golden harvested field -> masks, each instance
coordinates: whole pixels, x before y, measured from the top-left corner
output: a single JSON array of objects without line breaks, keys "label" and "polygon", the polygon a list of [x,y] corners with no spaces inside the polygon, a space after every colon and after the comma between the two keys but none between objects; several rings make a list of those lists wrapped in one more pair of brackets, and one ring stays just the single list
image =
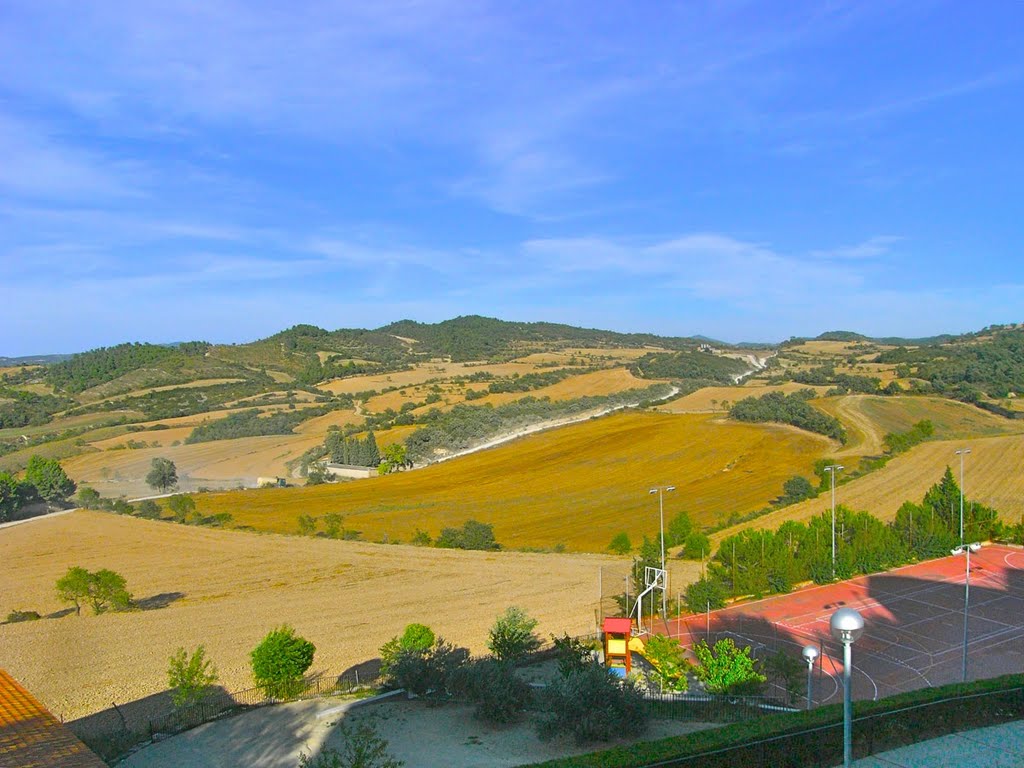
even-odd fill
[{"label": "golden harvested field", "polygon": [[[624,368],[613,368],[573,376],[549,386],[526,392],[516,392],[491,394],[472,402],[475,405],[490,404],[496,406],[515,401],[527,396],[539,398],[547,397],[554,401],[567,400],[580,397],[606,395],[631,389],[648,387],[660,380],[640,379]],[[486,388],[486,383],[482,383],[471,388]]]},{"label": "golden harvested field", "polygon": [[500,363],[461,363],[431,362],[417,365],[411,370],[394,372],[386,374],[366,375],[336,380],[318,386],[319,389],[336,394],[347,393],[352,394],[365,391],[379,391],[396,387],[405,387],[420,384],[435,379],[448,379],[459,376],[468,376],[478,372],[486,372],[498,376],[532,373],[538,370],[536,365],[518,362]]},{"label": "golden harvested field", "polygon": [[1024,431],[1024,424],[1017,424],[969,405],[935,397],[904,396],[890,397],[867,395],[849,395],[841,397],[815,400],[814,406],[840,419],[846,428],[849,439],[847,445],[835,454],[836,457],[880,455],[885,450],[883,440],[887,433],[906,431],[919,421],[927,419],[933,423],[936,437],[964,438]]},{"label": "golden harvested field", "polygon": [[690,394],[659,406],[658,410],[669,413],[689,413],[722,412],[728,409],[723,403],[733,404],[747,397],[759,397],[772,392],[782,392],[787,394],[806,389],[812,389],[823,394],[829,387],[818,387],[790,382],[778,385],[766,385],[762,382],[755,380],[746,382],[743,386],[732,386],[706,387]]},{"label": "golden harvested field", "polygon": [[[286,435],[251,437],[175,446],[164,445],[156,448],[94,452],[72,457],[63,463],[65,470],[76,482],[88,484],[105,496],[141,496],[153,493],[143,481],[154,457],[164,457],[174,462],[177,468],[180,488],[189,491],[215,483],[254,485],[258,476],[290,476],[285,462],[298,458],[304,451],[323,442],[322,434],[308,435]],[[137,439],[161,439],[162,432],[137,434]]]},{"label": "golden harvested field", "polygon": [[323,415],[306,420],[295,428],[295,433],[307,435],[319,435],[322,439],[330,426],[337,426],[342,427],[362,422],[363,418],[351,410],[336,410]]},{"label": "golden harvested field", "polygon": [[[626,569],[628,560],[599,555],[555,555],[469,552],[230,532],[135,519],[95,512],[78,511],[0,530],[0,562],[4,563],[0,611],[36,610],[45,615],[65,607],[56,601],[53,584],[69,567],[110,568],[124,575],[136,598],[166,597],[171,603],[165,608],[131,613],[75,616],[0,626],[3,665],[57,715],[70,719],[166,690],[166,662],[177,647],[204,644],[220,674],[220,683],[232,691],[251,687],[247,654],[270,629],[288,622],[317,646],[313,670],[335,674],[377,656],[377,649],[410,622],[424,622],[447,639],[481,653],[485,648],[486,634],[495,617],[510,605],[519,605],[540,621],[540,635],[589,632],[593,627],[599,568],[604,568],[606,585]],[[674,561],[673,574],[681,585],[694,577],[695,565]]]},{"label": "golden harvested field", "polygon": [[493,524],[497,540],[508,548],[564,546],[575,551],[603,551],[615,533],[625,530],[635,540],[657,528],[657,506],[646,492],[654,484],[676,484],[679,491],[666,497],[666,516],[685,508],[703,523],[716,523],[720,516],[757,509],[781,493],[782,483],[796,473],[810,474],[814,460],[825,454],[829,441],[786,427],[715,422],[707,415],[672,415],[653,413],[621,413],[533,435],[502,446],[415,471],[337,485],[204,494],[195,498],[203,513],[231,512],[236,523],[270,531],[295,532],[299,514],[342,513],[347,528],[361,531],[367,540],[400,539],[408,541],[418,527],[435,537],[442,527],[459,526],[470,518]]},{"label": "golden harvested field", "polygon": [[[1024,436],[1018,434],[972,439],[927,442],[892,460],[882,469],[836,487],[836,501],[855,510],[866,510],[885,520],[892,519],[901,504],[908,500],[919,503],[929,487],[940,480],[947,466],[952,466],[955,476],[959,477],[959,460],[954,451],[965,446],[972,451],[965,461],[964,486],[965,498],[992,506],[999,510],[1005,519],[1016,522],[1024,515]],[[750,528],[775,528],[786,520],[804,520],[831,509],[831,494],[825,493],[818,497],[727,529],[713,536],[713,540],[719,540],[740,530]]]}]

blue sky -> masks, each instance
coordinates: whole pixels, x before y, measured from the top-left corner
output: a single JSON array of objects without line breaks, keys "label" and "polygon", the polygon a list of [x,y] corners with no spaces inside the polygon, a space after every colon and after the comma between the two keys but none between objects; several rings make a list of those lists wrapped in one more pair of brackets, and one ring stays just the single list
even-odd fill
[{"label": "blue sky", "polygon": [[772,341],[839,328],[881,335],[927,335],[1024,320],[1024,262],[1020,246],[1024,160],[1024,6],[1016,2],[763,2],[517,3],[405,1],[288,3],[239,0],[96,2],[5,0],[0,24],[0,355],[74,351],[130,340],[244,342],[304,321],[326,327],[375,327],[403,317],[432,322],[468,313],[634,331]]}]

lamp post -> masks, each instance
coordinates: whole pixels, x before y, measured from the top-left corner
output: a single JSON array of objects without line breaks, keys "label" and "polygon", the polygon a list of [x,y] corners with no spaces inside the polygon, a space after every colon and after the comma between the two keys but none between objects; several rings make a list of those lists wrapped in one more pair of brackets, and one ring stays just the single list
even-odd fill
[{"label": "lamp post", "polygon": [[812,693],[813,677],[813,665],[819,654],[818,648],[813,645],[806,645],[802,651],[802,655],[807,663],[807,696],[806,707],[809,711],[812,706],[813,697]]},{"label": "lamp post", "polygon": [[831,465],[824,468],[824,471],[829,472],[831,479],[831,506],[832,510],[831,533],[832,576],[835,578],[836,546],[835,523],[835,473],[844,469],[843,465]]},{"label": "lamp post", "polygon": [[962,682],[967,682],[968,635],[969,594],[970,558],[971,552],[976,553],[981,550],[981,545],[978,541],[967,545],[961,545],[950,551],[954,555],[958,555],[962,554],[966,555],[963,630],[962,675]]},{"label": "lamp post", "polygon": [[662,591],[662,614],[663,620],[667,615],[667,605],[666,598],[668,585],[667,572],[665,566],[664,516],[663,507],[663,498],[665,492],[670,492],[676,490],[674,485],[653,487],[649,491],[650,494],[658,493],[659,499],[660,539],[661,569],[663,573],[663,577],[664,581]]},{"label": "lamp post", "polygon": [[860,613],[851,608],[841,608],[832,615],[830,622],[831,633],[834,639],[842,643],[844,651],[843,674],[844,696],[844,768],[849,768],[852,764],[852,685],[851,681],[852,659],[852,644],[864,633],[864,620]]},{"label": "lamp post", "polygon": [[963,503],[964,496],[963,492],[964,476],[964,456],[971,453],[970,449],[965,448],[956,450],[954,453],[960,457],[960,543],[960,547],[964,547],[964,526]]}]

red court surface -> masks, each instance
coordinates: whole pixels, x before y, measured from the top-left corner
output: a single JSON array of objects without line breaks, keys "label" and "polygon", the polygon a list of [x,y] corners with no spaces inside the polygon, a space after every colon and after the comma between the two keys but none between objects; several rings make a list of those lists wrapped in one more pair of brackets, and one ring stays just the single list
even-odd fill
[{"label": "red court surface", "polygon": [[[853,697],[878,698],[909,690],[961,681],[962,672],[965,559],[961,554],[830,585],[808,587],[792,593],[746,603],[669,622],[669,630],[685,647],[709,635],[712,643],[723,637],[732,637],[738,645],[751,645],[758,657],[780,649],[799,658],[802,647],[813,643],[823,652],[815,670],[815,703],[841,701],[842,647],[830,638],[829,619],[836,609],[849,606],[861,612],[866,624],[864,635],[853,646]],[[992,545],[971,556],[969,600],[968,680],[1024,672],[1024,549]]]}]

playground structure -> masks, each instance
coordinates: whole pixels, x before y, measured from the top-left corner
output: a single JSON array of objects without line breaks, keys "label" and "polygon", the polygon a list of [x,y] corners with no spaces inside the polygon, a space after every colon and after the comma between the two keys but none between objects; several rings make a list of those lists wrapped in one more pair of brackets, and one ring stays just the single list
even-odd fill
[{"label": "playground structure", "polygon": [[604,638],[604,650],[605,664],[612,673],[620,677],[627,677],[631,671],[631,651],[630,644],[632,636],[632,619],[628,617],[621,618],[605,617],[602,626]]}]

